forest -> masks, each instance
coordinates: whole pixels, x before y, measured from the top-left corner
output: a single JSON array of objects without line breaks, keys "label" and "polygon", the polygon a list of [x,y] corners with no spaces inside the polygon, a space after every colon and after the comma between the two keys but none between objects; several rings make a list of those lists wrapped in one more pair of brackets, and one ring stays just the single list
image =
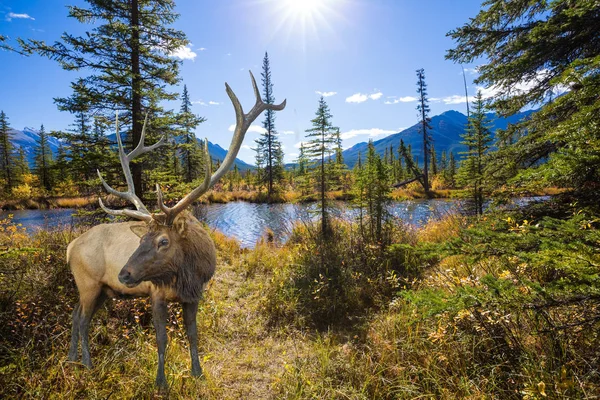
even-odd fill
[{"label": "forest", "polygon": [[[491,98],[480,91],[466,102],[467,121],[460,137],[460,151],[437,151],[425,70],[415,69],[418,146],[403,140],[377,151],[373,139],[351,164],[345,161],[340,129],[325,96],[320,95],[312,121],[307,121],[297,159],[287,164],[276,121],[285,92],[275,98],[270,55],[265,51],[255,93],[266,108],[258,118],[264,131],[250,145],[256,157],[252,167],[214,152],[215,146],[195,134],[205,118],[193,112],[192,97],[179,74],[180,62],[167,54],[189,43],[185,33],[171,27],[178,17],[174,0],[86,0],[86,8],[71,5],[67,12],[87,30],[83,37],[66,31],[56,43],[0,35],[2,51],[48,59],[82,75],[71,83],[72,95],[53,99],[58,109],[72,115],[72,124],[61,131],[48,131],[41,125],[31,158],[14,142],[9,115],[0,110],[0,204],[3,209],[77,207],[78,224],[30,231],[9,215],[0,221],[0,398],[156,398],[411,399],[422,398],[591,399],[600,397],[600,204],[600,5],[597,0],[486,0],[477,14],[447,34],[453,44],[444,57],[460,65],[482,60],[475,83],[496,90]],[[191,376],[185,318],[177,303],[169,303],[167,311],[166,385],[155,387],[157,342],[151,300],[113,298],[99,309],[89,328],[92,368],[66,358],[79,292],[65,256],[68,245],[96,225],[134,220],[137,213],[126,200],[143,200],[152,212],[165,214],[187,202],[187,194],[200,187],[206,191],[190,208],[200,221],[206,204],[233,202],[314,204],[308,217],[296,220],[285,241],[267,229],[253,248],[204,225],[217,250],[217,269],[199,304],[197,316],[201,377]],[[417,227],[390,212],[391,202],[435,198],[459,198],[463,207]],[[163,141],[158,150],[149,151],[124,170],[120,142],[131,152],[144,142],[148,145]],[[502,129],[493,129],[492,115],[505,118],[526,113]],[[237,98],[226,86],[240,125],[252,123],[238,114]],[[339,217],[339,206],[352,210],[352,217]],[[222,176],[213,183],[209,176],[215,171]],[[171,89],[182,84],[181,94]],[[514,201],[535,196],[534,201]]]}]

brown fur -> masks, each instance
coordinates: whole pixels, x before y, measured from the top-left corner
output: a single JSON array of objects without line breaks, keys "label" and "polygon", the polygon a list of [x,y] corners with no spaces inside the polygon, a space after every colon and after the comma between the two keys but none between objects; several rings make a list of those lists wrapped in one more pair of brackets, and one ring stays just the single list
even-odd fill
[{"label": "brown fur", "polygon": [[[165,226],[159,218],[151,223],[135,222],[104,224],[94,227],[70,243],[67,249],[67,258],[78,288],[80,300],[73,313],[73,325],[69,360],[74,361],[78,360],[78,343],[81,337],[82,363],[89,367],[91,363],[88,340],[88,331],[91,318],[106,298],[120,294],[136,297],[151,296],[153,305],[153,315],[159,349],[159,365],[156,381],[159,386],[165,386],[164,365],[164,353],[166,346],[166,301],[178,301],[182,303],[190,345],[193,376],[202,374],[198,358],[196,324],[197,305],[206,284],[214,274],[216,263],[216,252],[213,242],[198,220],[187,212],[182,212],[175,220],[172,226]],[[132,278],[125,284],[121,275],[125,272]]]}]

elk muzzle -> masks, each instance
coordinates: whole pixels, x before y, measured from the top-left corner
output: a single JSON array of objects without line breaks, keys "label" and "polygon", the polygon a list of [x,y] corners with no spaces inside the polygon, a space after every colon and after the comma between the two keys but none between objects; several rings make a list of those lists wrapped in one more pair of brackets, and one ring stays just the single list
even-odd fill
[{"label": "elk muzzle", "polygon": [[118,280],[123,284],[130,288],[138,285],[139,281],[133,277],[130,270],[127,265],[123,267],[118,276]]}]

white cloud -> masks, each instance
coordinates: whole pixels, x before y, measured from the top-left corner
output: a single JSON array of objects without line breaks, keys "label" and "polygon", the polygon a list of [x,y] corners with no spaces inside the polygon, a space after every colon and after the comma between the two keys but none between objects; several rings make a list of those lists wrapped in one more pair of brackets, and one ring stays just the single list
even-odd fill
[{"label": "white cloud", "polygon": [[287,135],[291,135],[295,134],[295,132],[291,130],[285,130],[281,132],[282,134]]},{"label": "white cloud", "polygon": [[193,60],[195,59],[197,55],[191,48],[191,43],[190,45],[181,47],[169,53],[169,56],[173,57],[178,58],[181,60]]},{"label": "white cloud", "polygon": [[[385,101],[384,104],[396,104],[400,103],[413,102],[417,101],[417,98],[410,96],[406,96],[404,97],[395,98],[391,101]],[[394,96],[390,97],[387,98],[393,98]]]},{"label": "white cloud", "polygon": [[[262,134],[266,133],[266,131],[263,127],[256,125],[251,125],[248,129],[247,131],[250,132],[258,133]],[[235,129],[235,124],[233,124],[229,126],[228,130],[232,133]]]},{"label": "white cloud", "polygon": [[219,105],[222,103],[211,101],[206,102],[202,100],[198,100],[196,101],[191,101],[192,104],[197,104],[202,106]]},{"label": "white cloud", "polygon": [[[530,90],[540,82],[548,77],[549,70],[545,69],[537,72],[536,76],[531,79],[519,82],[509,89],[502,89],[501,85],[495,85],[488,87],[477,86],[475,91],[481,91],[482,97],[484,99],[490,99],[503,93],[510,96],[519,95],[524,93]],[[452,104],[458,104],[465,103],[467,99],[465,95],[451,95],[453,96],[448,96],[441,99],[435,98],[431,98],[430,101],[440,100],[449,105]],[[569,89],[561,85],[554,88],[557,94],[563,93]],[[472,99],[474,95],[468,97]]]},{"label": "white cloud", "polygon": [[248,145],[242,145],[241,148],[243,149],[252,150],[252,148]]},{"label": "white cloud", "polygon": [[207,49],[203,47],[199,47],[201,48],[197,48],[197,50],[202,51],[206,51]]},{"label": "white cloud", "polygon": [[[474,68],[464,68],[465,73],[472,75],[478,74],[478,68],[476,67]],[[462,71],[458,74],[462,75]]]},{"label": "white cloud", "polygon": [[362,103],[370,99],[372,100],[376,100],[380,99],[383,95],[383,93],[379,92],[377,92],[372,94],[368,94],[356,93],[349,97],[347,97],[345,101],[348,103]]},{"label": "white cloud", "polygon": [[349,139],[361,135],[366,135],[370,137],[374,137],[383,135],[387,135],[399,132],[395,130],[386,130],[378,128],[371,128],[369,129],[355,129],[345,132],[341,133],[340,137],[343,139]]},{"label": "white cloud", "polygon": [[324,97],[328,97],[333,96],[337,94],[337,92],[333,91],[326,92],[316,91],[315,92],[315,93],[320,95]]},{"label": "white cloud", "polygon": [[449,105],[456,104],[466,103],[466,96],[454,95],[446,97],[445,96],[442,100],[445,104]]},{"label": "white cloud", "polygon": [[359,93],[357,93],[349,97],[347,97],[345,101],[348,103],[361,103],[367,101],[368,97],[367,95]]},{"label": "white cloud", "polygon": [[28,19],[35,20],[35,18],[34,18],[29,15],[25,13],[20,13],[22,14],[16,13],[11,12],[6,15],[6,19],[7,21],[11,21],[13,19]]}]

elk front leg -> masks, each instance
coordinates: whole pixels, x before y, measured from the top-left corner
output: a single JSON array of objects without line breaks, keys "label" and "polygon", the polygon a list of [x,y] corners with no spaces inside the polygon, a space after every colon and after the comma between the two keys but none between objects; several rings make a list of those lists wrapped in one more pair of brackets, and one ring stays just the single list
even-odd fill
[{"label": "elk front leg", "polygon": [[158,366],[156,380],[156,385],[162,388],[168,387],[164,371],[165,352],[167,341],[166,327],[167,321],[167,302],[162,298],[153,298],[153,321],[156,332],[156,337],[158,349]]},{"label": "elk front leg", "polygon": [[198,301],[193,301],[195,302],[182,303],[183,315],[186,331],[190,346],[191,368],[193,376],[202,376],[202,370],[199,363],[197,343],[197,329],[196,318],[198,306]]},{"label": "elk front leg", "polygon": [[74,309],[72,316],[72,331],[70,349],[68,355],[68,361],[77,361],[78,352],[79,332],[79,323],[81,308],[80,303],[77,303]]}]

